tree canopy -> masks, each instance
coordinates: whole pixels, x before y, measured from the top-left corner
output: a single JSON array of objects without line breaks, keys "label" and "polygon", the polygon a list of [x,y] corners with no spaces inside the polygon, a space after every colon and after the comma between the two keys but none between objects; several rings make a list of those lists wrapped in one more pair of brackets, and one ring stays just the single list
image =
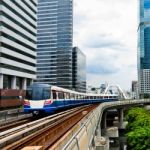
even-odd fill
[{"label": "tree canopy", "polygon": [[129,149],[136,150],[150,150],[150,115],[149,111],[146,110],[142,108],[140,108],[136,107],[138,108],[133,108],[129,110],[126,116],[126,120],[128,121],[128,124],[126,128],[127,134],[127,141]]}]

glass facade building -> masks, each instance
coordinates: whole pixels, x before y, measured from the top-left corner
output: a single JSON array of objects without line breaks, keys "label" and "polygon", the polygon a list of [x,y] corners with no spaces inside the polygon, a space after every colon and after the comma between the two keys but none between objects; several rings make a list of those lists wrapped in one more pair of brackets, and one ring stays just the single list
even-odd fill
[{"label": "glass facade building", "polygon": [[36,82],[40,83],[44,83],[58,86],[70,89],[72,89],[72,40],[73,24],[72,26],[73,18],[73,11],[72,0],[38,0],[38,13],[37,42],[37,78]]},{"label": "glass facade building", "polygon": [[139,17],[138,34],[138,74],[139,92],[141,94],[150,94],[150,1],[148,0],[139,0]]},{"label": "glass facade building", "polygon": [[21,0],[0,0],[0,89],[26,89],[26,85],[30,84],[36,77],[36,44],[37,12],[37,0],[27,0],[29,1]]},{"label": "glass facade building", "polygon": [[82,92],[86,92],[86,57],[78,47],[74,47],[73,50],[73,88],[75,91]]}]

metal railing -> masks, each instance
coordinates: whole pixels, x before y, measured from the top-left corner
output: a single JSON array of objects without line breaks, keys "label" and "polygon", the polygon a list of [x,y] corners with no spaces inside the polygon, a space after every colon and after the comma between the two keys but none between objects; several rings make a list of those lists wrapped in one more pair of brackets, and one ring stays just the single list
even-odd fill
[{"label": "metal railing", "polygon": [[22,108],[17,108],[19,109],[14,109],[2,111],[0,111],[0,125],[6,123],[14,121],[20,119],[25,118],[31,116],[31,114],[24,114],[24,112]]}]

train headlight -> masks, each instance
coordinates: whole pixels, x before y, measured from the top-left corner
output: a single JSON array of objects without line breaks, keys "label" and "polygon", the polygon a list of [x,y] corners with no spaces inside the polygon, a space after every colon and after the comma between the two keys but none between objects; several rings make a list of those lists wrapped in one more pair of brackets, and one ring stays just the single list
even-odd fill
[{"label": "train headlight", "polygon": [[24,100],[24,105],[30,106],[30,102],[28,100]]},{"label": "train headlight", "polygon": [[52,104],[52,100],[48,99],[50,100],[45,100],[44,105],[48,105]]}]

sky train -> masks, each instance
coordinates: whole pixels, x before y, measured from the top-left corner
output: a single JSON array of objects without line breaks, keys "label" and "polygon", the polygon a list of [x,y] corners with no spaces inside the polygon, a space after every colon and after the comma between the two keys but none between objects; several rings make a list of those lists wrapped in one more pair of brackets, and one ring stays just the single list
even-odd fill
[{"label": "sky train", "polygon": [[26,91],[26,94],[24,102],[24,112],[27,113],[39,114],[42,113],[54,113],[56,110],[70,108],[68,107],[73,107],[86,104],[98,103],[112,101],[116,101],[118,100],[118,96],[114,94],[93,94],[81,93],[74,91],[62,88],[55,86],[51,86],[47,84],[34,84],[30,86],[29,86]]}]

